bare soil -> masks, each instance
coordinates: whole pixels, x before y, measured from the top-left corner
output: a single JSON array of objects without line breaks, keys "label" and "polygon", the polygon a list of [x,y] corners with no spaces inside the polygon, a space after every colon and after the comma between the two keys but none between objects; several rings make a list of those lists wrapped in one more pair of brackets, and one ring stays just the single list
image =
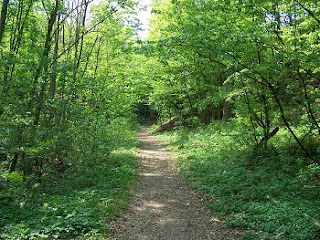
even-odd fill
[{"label": "bare soil", "polygon": [[183,180],[179,174],[178,170],[172,161],[173,153],[166,150],[163,144],[147,133],[149,129],[147,127],[142,129],[138,135],[141,144],[139,154],[139,166],[140,170],[138,182],[134,196],[120,223],[113,228],[113,236],[109,239],[134,240],[168,240],[211,239],[222,240],[241,239],[241,232],[234,229],[229,229],[222,223],[217,221],[213,221],[213,213],[207,207],[208,202],[196,194]]}]

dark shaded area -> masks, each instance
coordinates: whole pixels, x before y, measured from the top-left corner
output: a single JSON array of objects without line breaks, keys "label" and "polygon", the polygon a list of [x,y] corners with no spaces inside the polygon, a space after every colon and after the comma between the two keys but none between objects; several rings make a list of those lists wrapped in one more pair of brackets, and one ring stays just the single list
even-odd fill
[{"label": "dark shaded area", "polygon": [[157,122],[158,118],[158,112],[154,109],[147,103],[138,103],[135,108],[135,110],[134,112],[137,116],[137,121],[142,124],[148,123],[152,123],[150,124]]}]

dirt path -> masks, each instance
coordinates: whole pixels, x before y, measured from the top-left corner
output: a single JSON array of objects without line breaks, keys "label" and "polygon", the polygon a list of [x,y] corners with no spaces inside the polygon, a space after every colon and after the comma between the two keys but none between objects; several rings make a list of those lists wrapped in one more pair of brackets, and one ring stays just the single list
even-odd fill
[{"label": "dirt path", "polygon": [[136,192],[128,209],[123,218],[123,222],[117,226],[111,239],[132,240],[174,240],[213,239],[218,240],[239,239],[241,234],[232,229],[228,229],[220,223],[210,221],[212,214],[201,199],[185,184],[171,160],[172,153],[166,151],[163,145],[147,133],[148,128],[143,128],[138,135],[141,144],[139,153],[140,165],[140,175]]}]

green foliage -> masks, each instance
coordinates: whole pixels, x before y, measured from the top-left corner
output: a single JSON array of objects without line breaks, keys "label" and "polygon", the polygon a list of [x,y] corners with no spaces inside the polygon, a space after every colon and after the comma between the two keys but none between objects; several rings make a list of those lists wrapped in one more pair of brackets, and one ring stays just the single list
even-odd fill
[{"label": "green foliage", "polygon": [[[59,179],[45,178],[43,184],[35,184],[32,186],[33,190],[21,187],[20,193],[10,193],[6,199],[1,199],[0,216],[1,239],[72,239],[82,237],[85,239],[98,239],[103,237],[108,227],[107,223],[116,215],[120,213],[120,211],[126,204],[130,195],[128,190],[136,176],[136,171],[134,167],[134,150],[129,150],[119,149],[106,158],[103,156],[95,156],[96,159],[87,160],[86,164],[71,168]],[[21,180],[17,172],[10,174],[2,174],[2,180],[7,184]],[[129,148],[137,144],[127,143],[126,147]],[[8,186],[9,189],[16,189]]]},{"label": "green foliage", "polygon": [[[115,150],[137,144],[134,136],[135,122],[147,109],[158,114],[161,121],[178,116],[180,124],[196,127],[208,125],[205,129],[192,132],[183,128],[176,132],[178,139],[174,146],[180,150],[187,151],[188,157],[181,160],[182,168],[191,179],[199,179],[199,187],[209,196],[216,198],[213,208],[228,216],[228,222],[233,225],[260,229],[262,237],[279,238],[309,238],[316,235],[312,218],[319,219],[318,210],[313,207],[318,195],[319,167],[318,163],[320,126],[319,81],[319,9],[314,1],[276,0],[269,1],[253,0],[231,1],[154,0],[149,40],[145,42],[137,41],[134,24],[127,21],[132,18],[135,1],[109,1],[89,10],[88,1],[51,1],[17,0],[10,3],[0,48],[0,199],[3,203],[0,226],[4,228],[3,238],[75,238],[80,235],[88,239],[101,233],[102,219],[98,216],[109,216],[108,206],[104,211],[102,205],[111,206],[110,217],[120,202],[113,204],[115,193],[126,198],[125,186],[133,174],[132,166],[123,159],[111,160]],[[215,120],[232,121],[227,125],[209,124]]]},{"label": "green foliage", "polygon": [[195,188],[211,200],[211,207],[220,219],[224,219],[228,225],[248,229],[248,232],[243,239],[313,239],[319,236],[319,226],[317,226],[320,216],[318,205],[320,193],[319,186],[319,164],[308,159],[299,152],[288,154],[288,137],[284,132],[280,133],[272,139],[272,143],[277,143],[277,148],[283,150],[269,149],[269,151],[258,153],[246,143],[252,138],[247,138],[248,132],[243,128],[237,127],[237,121],[226,124],[214,123],[207,127],[192,130],[184,128],[162,135],[160,138],[170,143],[171,148],[180,152],[181,156],[178,161],[184,176]]},{"label": "green foliage", "polygon": [[[154,3],[153,8],[154,14],[151,20],[151,33],[150,38],[156,47],[152,57],[157,59],[159,66],[155,64],[153,94],[149,100],[158,106],[161,118],[167,119],[176,116],[183,118],[196,118],[206,125],[215,120],[229,121],[233,117],[241,120],[251,131],[252,143],[259,151],[267,148],[270,140],[277,133],[278,129],[286,129],[292,136],[296,143],[311,159],[313,157],[304,141],[319,135],[319,110],[318,97],[319,73],[317,68],[314,64],[318,62],[318,51],[314,49],[315,37],[318,33],[319,19],[312,13],[317,12],[315,3],[304,1],[229,1],[197,1],[183,0],[175,1],[159,0]],[[294,130],[300,127],[308,127],[304,136]],[[188,124],[199,125],[197,120]]]},{"label": "green foliage", "polygon": [[111,1],[92,8],[88,5],[90,1],[18,1],[10,1],[3,40],[0,44],[0,239],[72,239],[76,238],[91,239],[103,238],[107,226],[106,221],[110,221],[124,206],[129,196],[129,187],[135,176],[133,148],[137,147],[135,115],[134,110],[140,94],[133,86],[138,77],[133,74],[135,62],[134,45],[136,37],[133,29],[126,24],[127,19],[136,3],[132,1]]},{"label": "green foliage", "polygon": [[[169,142],[172,149],[180,152],[182,156],[179,161],[183,173],[197,189],[211,199],[213,210],[231,226],[242,227],[252,230],[243,237],[247,239],[313,239],[319,237],[319,224],[320,214],[318,206],[320,193],[319,188],[319,94],[318,90],[319,74],[317,64],[319,60],[316,38],[319,33],[319,19],[316,15],[319,11],[314,2],[306,1],[236,1],[201,1],[181,0],[175,1],[159,0],[154,2],[154,12],[150,38],[157,48],[153,56],[160,66],[155,65],[153,94],[150,100],[159,107],[160,119],[166,119],[177,116],[184,120],[189,120],[188,125],[200,128],[191,130],[183,127],[161,137]],[[229,123],[216,123],[215,120],[230,121]]]}]

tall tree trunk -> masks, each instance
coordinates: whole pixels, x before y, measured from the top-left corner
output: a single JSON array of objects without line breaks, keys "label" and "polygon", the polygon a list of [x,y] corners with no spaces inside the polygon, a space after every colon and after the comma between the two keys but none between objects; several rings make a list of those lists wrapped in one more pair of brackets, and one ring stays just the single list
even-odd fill
[{"label": "tall tree trunk", "polygon": [[[225,122],[229,121],[232,116],[232,112],[231,103],[227,100],[225,99],[223,104],[223,108],[222,121]],[[225,85],[225,90],[228,91],[233,84],[228,83],[226,84]]]},{"label": "tall tree trunk", "polygon": [[229,121],[232,116],[231,105],[226,99],[224,102],[223,110],[222,121],[225,122]]},{"label": "tall tree trunk", "polygon": [[10,57],[6,64],[3,80],[5,88],[5,92],[9,92],[11,88],[11,86],[14,74],[16,63],[12,62],[16,57],[18,55],[23,37],[24,29],[29,15],[32,9],[32,7],[34,3],[34,1],[30,1],[30,2],[25,13],[26,14],[22,14],[24,13],[23,7],[24,9],[23,3],[19,2],[18,9],[19,11],[16,18],[16,25],[12,27],[10,45]]},{"label": "tall tree trunk", "polygon": [[[33,81],[33,84],[36,85],[40,76],[42,70],[46,74],[47,70],[48,70],[49,64],[48,58],[51,46],[51,41],[53,29],[53,27],[56,21],[59,8],[59,0],[56,0],[54,9],[51,11],[50,16],[48,23],[47,33],[44,48],[42,55],[41,61],[38,68]],[[42,108],[43,104],[44,93],[45,93],[47,82],[48,81],[47,76],[45,76],[43,81],[41,85],[39,94],[37,95],[37,99],[35,99],[37,103],[36,110],[34,116],[34,125],[38,125]]]},{"label": "tall tree trunk", "polygon": [[91,56],[95,46],[99,39],[99,42],[101,41],[101,37],[99,38],[99,35],[97,35],[95,40],[91,47],[90,51],[87,56],[86,59],[85,63],[86,61],[86,63],[84,67],[84,71],[83,69],[81,78],[84,78],[84,76],[87,71],[88,65],[89,64],[89,60]]},{"label": "tall tree trunk", "polygon": [[299,78],[301,82],[304,93],[304,95],[307,105],[307,111],[309,115],[310,121],[316,128],[318,132],[319,136],[320,134],[320,127],[318,122],[313,111],[311,101],[307,90],[307,86],[305,81],[299,69],[297,69],[297,71]]},{"label": "tall tree trunk", "polygon": [[9,171],[10,173],[14,171],[15,171],[18,160],[19,155],[17,152],[15,153],[10,165]]},{"label": "tall tree trunk", "polygon": [[[88,7],[88,3],[86,0],[82,0],[82,4],[85,6],[81,15],[81,9],[78,13],[77,26],[76,32],[76,36],[75,39],[79,39],[80,40],[76,42],[75,47],[74,66],[75,64],[74,68],[73,81],[75,89],[76,87],[76,83],[77,79],[78,71],[80,67],[83,49],[84,38],[84,34],[85,24],[87,13]],[[76,96],[76,93],[74,93],[74,96]],[[79,47],[79,51],[78,49]]]},{"label": "tall tree trunk", "polygon": [[0,27],[0,44],[1,44],[5,29],[7,14],[8,7],[9,3],[9,0],[3,0],[2,8],[1,12]]},{"label": "tall tree trunk", "polygon": [[[57,58],[59,49],[59,45],[60,27],[60,23],[59,25],[60,17],[60,13],[58,16],[57,24],[57,28],[55,34],[55,45],[53,57],[53,64],[54,66],[57,62]],[[52,99],[54,98],[56,90],[56,83],[57,75],[54,71],[52,75],[51,74],[50,85],[50,95]]]}]

